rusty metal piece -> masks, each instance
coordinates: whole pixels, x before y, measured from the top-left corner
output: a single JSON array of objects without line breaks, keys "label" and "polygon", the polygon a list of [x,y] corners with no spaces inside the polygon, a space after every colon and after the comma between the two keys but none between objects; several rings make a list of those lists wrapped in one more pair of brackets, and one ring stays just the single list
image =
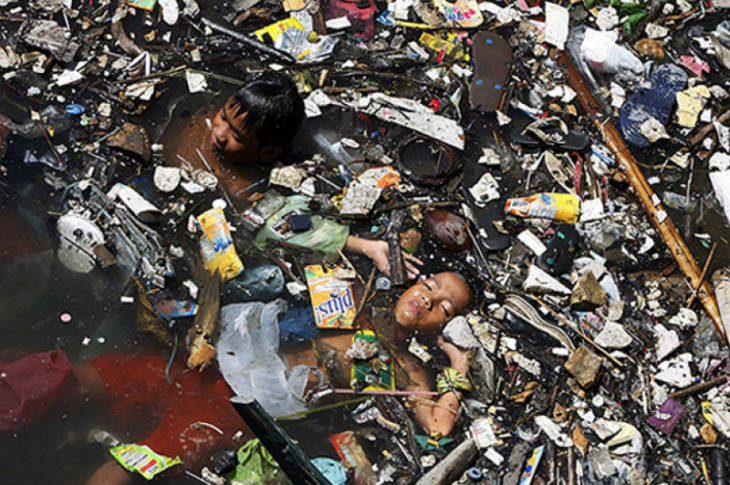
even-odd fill
[{"label": "rusty metal piece", "polygon": [[390,224],[386,233],[386,239],[388,243],[389,253],[389,258],[390,280],[394,286],[402,286],[407,280],[407,273],[403,258],[400,237],[400,233],[405,216],[405,212],[401,210],[393,213],[391,219]]},{"label": "rusty metal piece", "polygon": [[468,223],[461,217],[451,212],[442,209],[428,212],[424,218],[424,224],[429,232],[439,243],[446,251],[453,253],[461,253],[471,248],[471,241],[469,237]]},{"label": "rusty metal piece", "polygon": [[640,200],[644,209],[662,237],[669,251],[672,255],[693,289],[697,289],[697,295],[723,341],[727,344],[719,309],[714,293],[709,283],[701,280],[701,270],[689,249],[666,212],[660,200],[654,193],[618,131],[610,120],[603,120],[600,106],[571,60],[569,53],[553,51],[558,63],[558,67],[566,72],[570,86],[576,93],[587,115],[604,135],[606,143]]},{"label": "rusty metal piece", "polygon": [[141,125],[135,124],[130,122],[126,122],[108,138],[106,143],[109,147],[116,148],[137,156],[147,163],[150,161],[152,154],[150,137],[145,127]]}]

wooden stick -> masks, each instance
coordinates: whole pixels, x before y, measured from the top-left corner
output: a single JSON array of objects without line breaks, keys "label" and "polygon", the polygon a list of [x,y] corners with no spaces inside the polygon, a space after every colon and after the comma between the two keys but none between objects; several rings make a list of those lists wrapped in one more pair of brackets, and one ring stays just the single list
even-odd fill
[{"label": "wooden stick", "polygon": [[353,319],[353,324],[357,325],[357,321],[364,307],[373,284],[375,275],[377,270],[374,266],[372,269],[362,297],[357,308],[355,316]]},{"label": "wooden stick", "polygon": [[[699,282],[700,286],[704,282],[708,269],[718,245],[716,241],[712,247],[710,253],[709,253],[702,271]],[[690,308],[695,299],[697,295],[698,286],[694,288],[692,295],[685,308]]]},{"label": "wooden stick", "polygon": [[668,395],[669,398],[676,399],[685,397],[690,395],[699,393],[704,392],[718,386],[722,385],[728,381],[728,376],[721,376],[707,381],[696,384],[675,392]]},{"label": "wooden stick", "polygon": [[[711,133],[714,128],[714,123],[710,122],[702,128],[694,135],[689,139],[690,146],[693,146],[701,142],[705,137]],[[723,123],[729,119],[730,119],[730,109],[720,116],[715,120],[719,123]]]},{"label": "wooden stick", "polygon": [[570,86],[577,94],[579,100],[587,115],[604,135],[608,147],[632,186],[647,214],[665,242],[668,250],[693,288],[698,288],[698,296],[724,343],[728,343],[723,331],[723,326],[718,304],[711,286],[706,282],[700,282],[700,270],[694,257],[658,198],[654,193],[637,163],[617,130],[610,120],[603,120],[600,106],[571,60],[569,53],[557,52],[558,67],[565,70]]}]

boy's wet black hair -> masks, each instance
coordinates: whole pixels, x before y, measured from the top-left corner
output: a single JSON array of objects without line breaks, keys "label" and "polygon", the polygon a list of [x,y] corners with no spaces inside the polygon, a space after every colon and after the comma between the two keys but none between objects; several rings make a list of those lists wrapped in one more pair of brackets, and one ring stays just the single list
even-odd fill
[{"label": "boy's wet black hair", "polygon": [[470,307],[478,305],[480,297],[485,285],[482,277],[476,269],[472,265],[467,263],[462,257],[456,257],[445,252],[435,243],[429,238],[424,238],[422,242],[420,251],[415,255],[425,263],[419,268],[421,273],[427,277],[443,272],[451,272],[455,273],[467,284],[472,295],[472,300]]},{"label": "boy's wet black hair", "polygon": [[260,146],[271,146],[283,148],[288,146],[301,125],[305,115],[304,103],[297,90],[296,84],[287,76],[273,71],[266,71],[259,76],[239,89],[232,97],[232,106],[236,108],[235,117],[248,113],[245,123],[246,127],[256,126],[256,137]]}]

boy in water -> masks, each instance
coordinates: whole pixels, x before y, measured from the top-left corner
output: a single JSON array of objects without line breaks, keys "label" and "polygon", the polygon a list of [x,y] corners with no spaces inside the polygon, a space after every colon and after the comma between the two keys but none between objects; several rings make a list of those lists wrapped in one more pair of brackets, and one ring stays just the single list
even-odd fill
[{"label": "boy in water", "polygon": [[[270,165],[286,152],[304,119],[304,104],[293,81],[285,75],[272,71],[266,71],[233,94],[214,116],[203,115],[204,120],[194,119],[181,137],[171,133],[172,138],[166,145],[175,146],[171,159],[176,164],[181,159],[189,161],[194,167],[213,171],[233,202],[240,207],[247,205],[248,189],[253,183],[267,176]],[[389,252],[387,242],[356,237],[349,234],[349,227],[329,223],[331,237],[325,248],[315,244],[308,248],[330,254],[342,251],[364,255],[370,258],[382,272],[389,275]],[[420,273],[418,267],[423,262],[404,252],[404,261],[409,277],[414,280]]]},{"label": "boy in water", "polygon": [[215,114],[209,112],[202,115],[202,119],[195,117],[181,135],[175,130],[168,130],[164,139],[165,145],[173,147],[170,162],[176,164],[182,159],[190,162],[194,167],[212,171],[237,205],[246,205],[248,193],[242,193],[246,188],[266,175],[266,168],[286,151],[304,119],[304,103],[297,90],[295,83],[285,75],[272,71],[267,71],[235,92]]}]

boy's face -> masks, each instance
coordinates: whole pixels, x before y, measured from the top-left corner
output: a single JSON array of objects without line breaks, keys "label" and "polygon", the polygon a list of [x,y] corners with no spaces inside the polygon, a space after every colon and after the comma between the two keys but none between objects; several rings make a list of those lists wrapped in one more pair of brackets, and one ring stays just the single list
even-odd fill
[{"label": "boy's face", "polygon": [[256,134],[257,127],[246,124],[246,113],[237,116],[237,107],[230,98],[218,112],[213,121],[212,131],[209,142],[214,151],[218,156],[226,161],[243,164],[250,163],[265,162],[270,155],[267,150],[260,146]]}]

